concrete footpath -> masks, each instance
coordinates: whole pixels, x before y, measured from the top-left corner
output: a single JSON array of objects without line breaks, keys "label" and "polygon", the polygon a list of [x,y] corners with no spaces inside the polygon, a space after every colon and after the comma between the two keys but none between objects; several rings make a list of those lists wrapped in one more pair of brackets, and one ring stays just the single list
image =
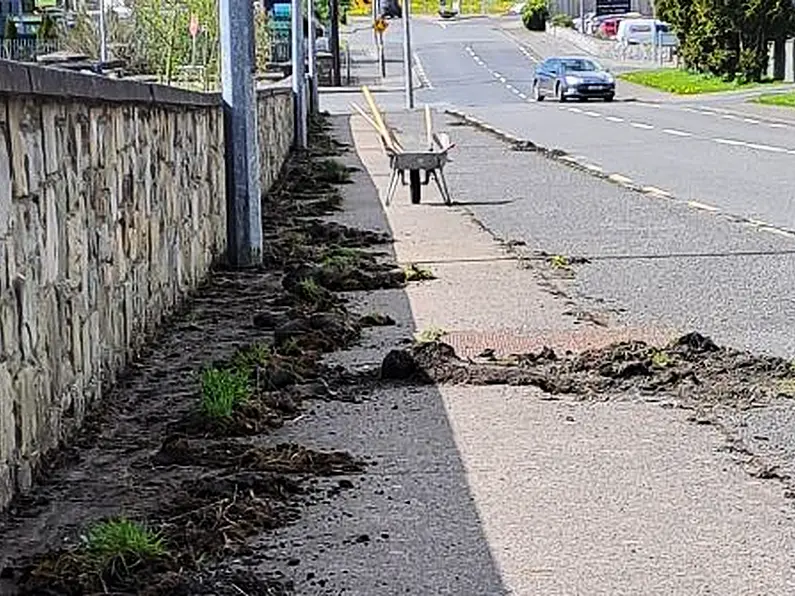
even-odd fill
[{"label": "concrete footpath", "polygon": [[[385,486],[419,489],[419,496],[358,504],[389,529],[391,545],[366,555],[334,551],[315,563],[324,569],[342,566],[349,579],[345,594],[435,594],[598,595],[791,594],[795,589],[795,531],[792,508],[779,481],[754,478],[735,460],[720,429],[692,423],[692,412],[628,395],[604,401],[583,401],[545,394],[531,387],[442,385],[380,396],[380,408],[365,406],[358,424],[351,420],[348,437],[362,433],[362,446],[383,464]],[[521,261],[480,226],[462,204],[447,208],[428,186],[421,205],[410,205],[405,189],[399,190],[392,207],[381,207],[389,168],[376,135],[360,117],[336,117],[340,133],[354,142],[356,156],[349,155],[349,165],[363,165],[340,218],[348,224],[391,230],[396,258],[403,263],[420,262],[430,267],[438,279],[410,286],[404,293],[376,293],[358,305],[364,312],[374,305],[401,318],[392,338],[430,327],[441,328],[460,354],[472,357],[487,347],[504,354],[550,346],[558,350],[579,350],[631,338],[664,341],[673,330],[625,328],[603,319],[598,325],[577,316],[577,301],[544,262]],[[455,126],[438,115],[439,123],[459,144],[459,152],[489,150],[497,157],[506,147],[485,134]],[[454,197],[466,196],[472,177],[489,178],[489,162],[482,162],[482,171],[457,172],[453,162],[449,175]],[[374,364],[388,338],[372,336],[360,351],[345,355],[349,363]],[[387,120],[406,134],[420,119],[420,114],[390,113]],[[356,522],[341,518],[327,526],[328,536],[350,534]],[[285,536],[299,542],[301,527],[286,530]],[[406,408],[399,422],[387,411]],[[495,194],[509,180],[493,180]],[[559,188],[539,189],[554,198]],[[308,553],[318,550],[303,538]]]}]

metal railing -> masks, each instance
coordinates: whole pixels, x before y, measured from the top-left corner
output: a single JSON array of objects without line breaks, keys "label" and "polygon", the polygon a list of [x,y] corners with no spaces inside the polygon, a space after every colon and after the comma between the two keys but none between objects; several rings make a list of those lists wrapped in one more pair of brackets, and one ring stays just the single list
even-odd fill
[{"label": "metal railing", "polygon": [[62,44],[60,40],[17,39],[4,39],[0,44],[0,59],[19,61],[34,62],[38,56],[62,50]]}]

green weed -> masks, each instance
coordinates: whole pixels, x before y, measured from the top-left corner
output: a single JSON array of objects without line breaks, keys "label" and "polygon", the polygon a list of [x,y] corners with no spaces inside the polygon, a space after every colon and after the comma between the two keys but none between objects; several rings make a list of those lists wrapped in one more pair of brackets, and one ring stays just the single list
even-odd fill
[{"label": "green weed", "polygon": [[553,255],[549,258],[549,262],[552,268],[556,269],[571,270],[571,263],[569,258],[563,255]]},{"label": "green weed", "polygon": [[257,343],[238,350],[231,359],[232,368],[250,373],[257,368],[266,366],[273,356],[272,348],[267,344],[261,343]]},{"label": "green weed", "polygon": [[403,267],[403,270],[406,282],[421,281],[436,279],[431,269],[414,263],[411,263]]},{"label": "green weed", "polygon": [[420,344],[425,343],[430,343],[438,341],[448,333],[445,330],[434,326],[430,326],[414,334],[414,338],[415,342]]},{"label": "green weed", "polygon": [[114,560],[119,560],[127,569],[142,560],[160,557],[168,553],[161,536],[137,522],[122,518],[100,522],[89,528],[84,538],[85,546],[90,555],[96,558],[100,564],[105,565]]},{"label": "green weed", "polygon": [[656,350],[652,355],[651,359],[653,366],[660,368],[664,368],[669,366],[672,362],[671,357],[666,352],[661,350]]},{"label": "green weed", "polygon": [[322,299],[323,295],[322,289],[314,279],[310,278],[301,281],[297,284],[298,296],[309,302],[314,303],[318,302]]},{"label": "green weed", "polygon": [[236,406],[244,403],[250,398],[251,390],[248,371],[244,370],[209,368],[203,371],[201,382],[201,410],[208,417],[214,419],[222,419],[231,417]]}]

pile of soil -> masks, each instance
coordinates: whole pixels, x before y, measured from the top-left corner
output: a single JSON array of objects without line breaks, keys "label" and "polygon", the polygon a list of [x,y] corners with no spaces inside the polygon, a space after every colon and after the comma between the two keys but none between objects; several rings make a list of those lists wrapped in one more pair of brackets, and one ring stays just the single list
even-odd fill
[{"label": "pile of soil", "polygon": [[499,384],[536,386],[551,395],[572,394],[584,399],[597,398],[621,394],[666,394],[674,397],[684,404],[724,404],[742,408],[755,406],[782,395],[790,396],[795,386],[795,371],[789,362],[781,358],[762,356],[718,346],[709,338],[694,332],[683,336],[661,348],[638,341],[618,343],[604,348],[560,356],[547,347],[537,353],[517,354],[500,361],[492,357],[470,361],[459,358],[452,347],[441,342],[429,342],[389,352],[381,364],[381,378],[385,380],[420,383],[461,383],[479,385]]}]

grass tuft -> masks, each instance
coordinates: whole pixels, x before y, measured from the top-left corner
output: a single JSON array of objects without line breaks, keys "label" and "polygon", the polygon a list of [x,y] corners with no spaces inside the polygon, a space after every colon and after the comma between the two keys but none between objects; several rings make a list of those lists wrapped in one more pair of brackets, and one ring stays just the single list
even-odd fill
[{"label": "grass tuft", "polygon": [[231,360],[232,368],[239,371],[245,371],[249,374],[259,367],[264,367],[270,362],[273,356],[273,352],[270,345],[263,343],[256,343],[239,350],[234,354]]},{"label": "grass tuft", "polygon": [[166,556],[167,550],[161,536],[137,522],[122,518],[101,522],[89,528],[84,538],[86,548],[90,554],[98,559],[100,563],[106,563],[113,559],[119,559],[128,567],[141,560]]},{"label": "grass tuft", "polygon": [[555,269],[571,270],[571,262],[569,258],[564,255],[552,255],[549,259],[550,266]]},{"label": "grass tuft", "polygon": [[421,344],[426,343],[430,343],[438,341],[447,334],[447,331],[438,327],[430,326],[414,334],[414,338],[415,342]]},{"label": "grass tuft", "polygon": [[423,281],[436,279],[431,269],[414,263],[411,263],[403,267],[403,270],[406,282]]},{"label": "grass tuft", "polygon": [[652,355],[651,361],[653,366],[660,368],[666,368],[672,364],[672,360],[668,353],[662,350],[656,350]]},{"label": "grass tuft", "polygon": [[320,285],[312,278],[301,280],[297,285],[297,293],[299,297],[311,303],[317,303],[323,298],[323,291]]},{"label": "grass tuft", "polygon": [[223,419],[231,417],[236,406],[247,402],[251,395],[248,370],[244,370],[209,368],[203,371],[201,382],[201,410],[208,417],[214,419]]},{"label": "grass tuft", "polygon": [[664,68],[664,69],[632,71],[618,75],[620,79],[633,83],[680,95],[689,95],[747,89],[757,86],[761,83],[742,83],[736,80],[729,81],[713,75],[693,72],[676,68]]},{"label": "grass tuft", "polygon": [[782,93],[780,94],[763,94],[753,100],[756,103],[772,106],[795,108],[795,93]]}]

